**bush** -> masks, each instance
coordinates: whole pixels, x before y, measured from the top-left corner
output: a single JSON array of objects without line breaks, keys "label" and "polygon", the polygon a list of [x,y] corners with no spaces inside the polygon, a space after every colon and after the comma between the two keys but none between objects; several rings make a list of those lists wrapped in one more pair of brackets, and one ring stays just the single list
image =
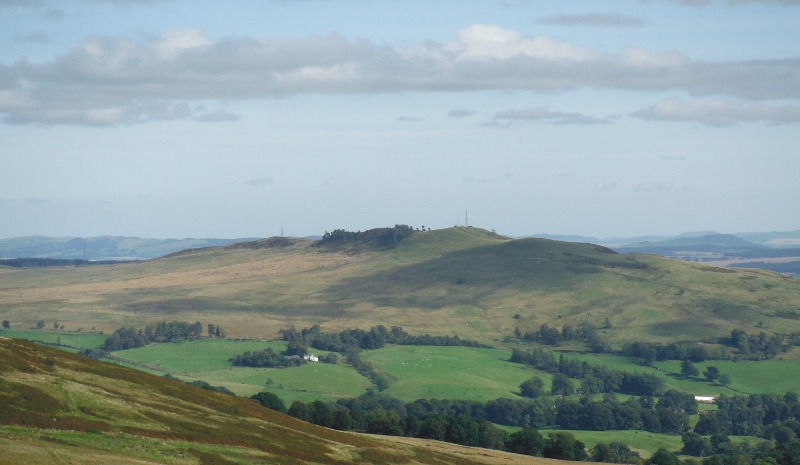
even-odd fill
[{"label": "bush", "polygon": [[287,409],[283,400],[273,393],[267,392],[261,392],[249,397],[253,400],[257,402],[263,406],[270,409],[278,411],[282,413],[286,413]]}]

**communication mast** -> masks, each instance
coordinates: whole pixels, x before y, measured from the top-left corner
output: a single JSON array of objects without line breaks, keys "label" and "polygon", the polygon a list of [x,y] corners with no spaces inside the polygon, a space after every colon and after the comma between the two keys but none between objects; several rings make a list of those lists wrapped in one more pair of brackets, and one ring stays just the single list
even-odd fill
[{"label": "communication mast", "polygon": [[468,210],[465,210],[465,226],[468,227],[469,227],[468,216]]}]

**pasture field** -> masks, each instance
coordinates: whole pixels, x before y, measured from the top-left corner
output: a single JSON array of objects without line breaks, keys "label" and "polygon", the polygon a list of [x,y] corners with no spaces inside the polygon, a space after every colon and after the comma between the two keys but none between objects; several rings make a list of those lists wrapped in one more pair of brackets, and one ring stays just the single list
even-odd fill
[{"label": "pasture field", "polygon": [[[663,379],[668,389],[674,389],[698,395],[716,395],[723,394],[730,395],[773,392],[783,394],[789,391],[800,393],[800,361],[790,360],[740,361],[707,361],[695,364],[701,373],[699,378],[686,378],[680,375],[680,361],[655,362],[653,367],[644,366],[628,357],[605,354],[579,354],[569,353],[568,357],[576,358],[613,369],[631,372],[636,371],[656,375]],[[721,373],[728,374],[731,378],[730,388],[707,382],[701,375],[711,365],[719,367]]]},{"label": "pasture field", "polygon": [[[765,361],[708,361],[696,364],[701,374],[710,365],[717,366],[721,373],[729,375],[731,379],[730,387],[738,393],[753,393],[757,394],[770,393],[778,393],[783,394],[790,391],[800,393],[800,361],[767,360]],[[658,364],[661,368],[678,373],[680,372],[680,362],[662,362]]]},{"label": "pasture field", "polygon": [[[229,360],[234,354],[262,350],[268,347],[279,353],[286,350],[286,341],[269,341],[201,339],[187,342],[164,344],[151,344],[144,347],[114,352],[115,361],[129,361],[131,366],[148,370],[155,374],[170,374],[186,381],[202,380],[214,386],[224,386],[236,394],[248,397],[265,390],[277,393],[287,404],[296,399],[306,402],[318,399],[333,400],[343,397],[356,397],[364,393],[371,384],[347,364],[309,363],[298,367],[282,368],[234,367]],[[315,354],[324,355],[328,352],[314,350]]]},{"label": "pasture field", "polygon": [[[298,367],[284,368],[259,368],[233,367],[188,374],[189,377],[200,379],[214,385],[222,385],[238,395],[251,396],[262,391],[272,392],[281,397],[288,406],[293,400],[298,399],[307,402],[319,399],[333,401],[339,398],[359,396],[372,386],[369,381],[347,364],[328,364],[320,362],[306,364]],[[266,384],[271,380],[270,386]]]},{"label": "pasture field", "polygon": [[217,339],[200,339],[198,340],[175,343],[152,344],[138,348],[114,352],[117,357],[167,373],[176,374],[186,374],[233,367],[229,359],[235,354],[239,354],[249,351],[260,351],[268,347],[278,352],[286,351],[286,343],[278,341],[268,342],[264,341]]},{"label": "pasture field", "polygon": [[505,350],[470,348],[464,347],[398,346],[392,346],[363,353],[362,358],[371,362],[396,380],[385,392],[389,395],[407,401],[425,398],[474,400],[484,402],[501,397],[517,397],[518,388],[520,384],[535,375],[540,376],[545,382],[545,387],[549,389],[551,376],[521,365],[508,362],[511,353]]}]

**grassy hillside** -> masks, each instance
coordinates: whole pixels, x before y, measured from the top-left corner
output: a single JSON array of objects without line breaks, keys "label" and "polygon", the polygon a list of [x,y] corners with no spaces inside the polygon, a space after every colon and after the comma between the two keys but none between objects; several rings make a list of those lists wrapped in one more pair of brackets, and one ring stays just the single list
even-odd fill
[{"label": "grassy hillside", "polygon": [[14,339],[0,338],[0,451],[0,464],[29,463],[33,464],[68,463],[84,464],[117,463],[221,464],[266,463],[291,464],[316,463],[339,464],[377,463],[442,464],[514,463],[549,464],[553,461],[486,451],[486,455],[453,446],[441,451],[436,444],[421,442],[409,445],[386,438],[376,439],[316,427],[264,408],[248,399],[215,393],[115,365],[99,362],[57,350]]},{"label": "grassy hillside", "polygon": [[124,325],[139,326],[166,319],[222,324],[230,337],[274,338],[283,327],[319,324],[330,330],[377,325],[401,325],[411,333],[453,334],[498,345],[518,327],[525,332],[544,323],[557,326],[588,321],[600,326],[607,317],[612,325],[602,336],[611,343],[634,339],[662,341],[711,339],[728,333],[735,327],[784,333],[800,330],[800,280],[765,271],[724,269],[636,254],[620,255],[600,246],[530,238],[513,241],[481,229],[461,227],[415,233],[392,249],[348,242],[323,247],[310,240],[274,238],[222,247],[192,250],[145,262],[84,268],[17,270],[0,270],[0,318],[10,320],[13,329],[28,329],[42,318],[49,328],[55,320],[69,329],[109,331]]}]

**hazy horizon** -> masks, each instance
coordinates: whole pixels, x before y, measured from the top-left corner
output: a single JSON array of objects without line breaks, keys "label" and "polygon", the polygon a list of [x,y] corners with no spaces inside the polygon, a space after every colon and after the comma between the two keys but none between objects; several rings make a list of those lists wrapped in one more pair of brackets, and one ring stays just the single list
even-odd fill
[{"label": "hazy horizon", "polygon": [[514,236],[545,234],[598,237],[674,236],[689,231],[792,231],[800,229],[800,129],[800,0],[618,0],[546,2],[531,0],[440,1],[314,0],[243,1],[230,4],[190,0],[0,0],[0,218],[0,238],[45,235],[55,237],[129,236],[151,238],[227,238],[312,235],[337,228],[360,230],[399,223],[437,228],[463,224],[466,209],[472,225]]}]

